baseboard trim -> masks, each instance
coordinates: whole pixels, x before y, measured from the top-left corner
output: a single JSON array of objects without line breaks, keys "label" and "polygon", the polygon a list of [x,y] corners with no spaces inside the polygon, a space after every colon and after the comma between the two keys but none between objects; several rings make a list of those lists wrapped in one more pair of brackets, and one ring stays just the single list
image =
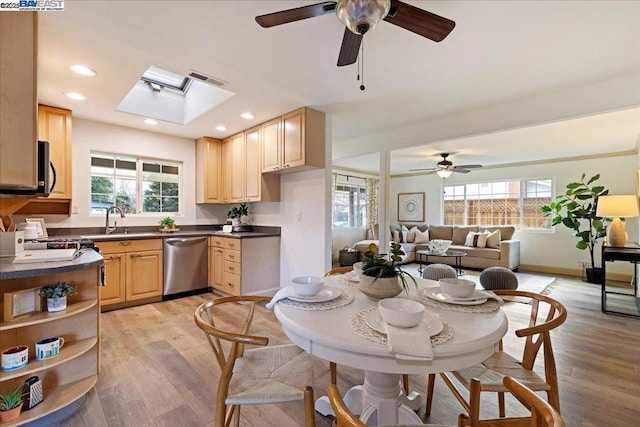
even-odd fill
[{"label": "baseboard trim", "polygon": [[[548,274],[570,276],[581,278],[583,277],[582,269],[559,267],[555,267],[521,264],[519,270],[530,272],[543,273]],[[612,281],[629,282],[632,280],[633,276],[630,274],[607,272],[607,279]]]}]

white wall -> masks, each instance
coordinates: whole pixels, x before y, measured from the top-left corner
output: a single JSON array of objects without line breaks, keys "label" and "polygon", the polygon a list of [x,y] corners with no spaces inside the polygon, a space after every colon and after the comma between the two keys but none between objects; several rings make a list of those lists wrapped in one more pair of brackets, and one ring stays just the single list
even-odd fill
[{"label": "white wall", "polygon": [[[70,216],[44,216],[48,227],[103,227],[105,223],[105,215],[90,214],[90,154],[92,150],[110,153],[134,155],[183,162],[183,212],[175,217],[177,224],[220,224],[225,222],[228,206],[202,205],[195,205],[195,144],[194,140],[98,122],[74,117],[73,121],[72,148],[72,165],[73,198],[72,203],[77,209],[78,213]],[[155,225],[164,214],[152,214],[150,215],[129,215],[124,218],[117,218],[119,227]]]},{"label": "white wall", "polygon": [[[583,172],[587,174],[587,179],[597,173],[602,174],[599,183],[610,189],[610,194],[637,194],[637,171],[639,160],[638,155],[633,155],[543,164],[501,168],[487,168],[476,170],[466,175],[454,174],[446,180],[446,185],[461,183],[510,179],[539,178],[553,178],[556,186],[556,195],[564,192],[567,183],[579,180]],[[555,268],[580,270],[581,262],[589,262],[589,253],[575,248],[577,240],[566,227],[558,226],[549,232],[519,231],[514,236],[521,241],[521,264]],[[425,207],[426,224],[441,224],[443,180],[435,175],[391,178],[391,222],[397,222],[397,194],[401,192],[425,192],[426,208]],[[639,218],[630,218],[625,222],[629,236],[639,236]],[[607,266],[608,271],[632,274],[631,264],[615,263]],[[600,265],[600,250],[596,249],[596,263]]]}]

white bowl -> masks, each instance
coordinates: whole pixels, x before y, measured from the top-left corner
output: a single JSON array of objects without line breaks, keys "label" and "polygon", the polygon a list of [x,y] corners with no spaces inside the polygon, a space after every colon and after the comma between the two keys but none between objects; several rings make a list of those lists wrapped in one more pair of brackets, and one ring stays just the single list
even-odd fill
[{"label": "white bowl", "polygon": [[466,298],[471,296],[474,292],[476,284],[473,281],[464,279],[444,278],[439,280],[440,288],[445,295],[455,298]]},{"label": "white bowl", "polygon": [[443,253],[447,251],[453,242],[450,240],[434,239],[429,242],[429,247],[431,251],[438,253]]},{"label": "white bowl", "polygon": [[300,276],[292,279],[292,286],[295,293],[300,296],[305,297],[311,297],[317,294],[321,290],[323,283],[323,279],[319,277],[311,276]]},{"label": "white bowl", "polygon": [[353,269],[356,275],[357,274],[360,278],[363,274],[363,270],[364,262],[357,262],[353,264]]},{"label": "white bowl", "polygon": [[390,325],[405,328],[417,326],[423,317],[425,307],[421,303],[411,300],[400,298],[386,298],[388,299],[383,299],[378,302],[378,307],[383,320]]}]

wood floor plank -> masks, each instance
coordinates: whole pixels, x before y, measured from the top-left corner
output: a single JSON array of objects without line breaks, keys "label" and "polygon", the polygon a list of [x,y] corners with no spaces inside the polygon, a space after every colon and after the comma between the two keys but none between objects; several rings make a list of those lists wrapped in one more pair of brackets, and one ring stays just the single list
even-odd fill
[{"label": "wood floor plank", "polygon": [[[204,335],[193,323],[193,311],[200,303],[212,298],[213,294],[201,294],[184,298],[107,312],[101,315],[101,372],[96,386],[79,412],[61,423],[62,426],[213,426],[217,380],[220,373]],[[562,277],[549,295],[566,305],[569,313],[566,323],[551,334],[557,363],[562,413],[567,426],[590,427],[612,426],[617,427],[635,426],[640,415],[640,319],[604,314],[600,310],[600,287],[575,279]],[[302,401],[279,405],[265,405],[242,408],[241,426],[272,426],[285,427],[302,425],[304,411]],[[442,382],[436,381],[434,407],[428,422],[454,425],[462,408]],[[260,307],[256,310],[253,333],[270,337],[270,346],[289,342],[271,311]],[[521,341],[512,334],[521,322],[526,322],[530,306],[518,303],[509,303],[504,306],[510,320],[509,332],[504,341],[505,349],[515,355],[520,353]],[[315,358],[313,386],[316,397],[323,396],[329,382],[328,363]],[[361,370],[338,366],[338,385],[342,393],[364,380]],[[497,416],[497,398],[483,395],[481,415],[485,417]],[[242,305],[224,312],[223,326],[239,326]],[[411,389],[424,393],[426,386],[426,375],[411,375]],[[507,413],[517,415],[527,413],[512,397],[507,397]],[[331,426],[331,419],[316,414],[316,425],[323,427]],[[540,359],[534,369],[542,374],[542,364]]]}]

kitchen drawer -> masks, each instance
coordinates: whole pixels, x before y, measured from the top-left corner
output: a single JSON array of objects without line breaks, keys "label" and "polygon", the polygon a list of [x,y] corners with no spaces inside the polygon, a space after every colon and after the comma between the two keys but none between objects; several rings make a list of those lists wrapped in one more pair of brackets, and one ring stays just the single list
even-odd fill
[{"label": "kitchen drawer", "polygon": [[224,272],[239,275],[241,274],[241,266],[240,264],[235,262],[231,262],[227,260],[224,260],[223,264],[223,268]]},{"label": "kitchen drawer", "polygon": [[241,262],[241,252],[237,250],[233,250],[225,249],[224,252],[224,259],[225,261],[229,261],[239,263]]},{"label": "kitchen drawer", "polygon": [[147,240],[124,240],[118,241],[100,242],[97,244],[102,254],[145,251],[158,250],[162,250],[162,239],[151,239]]},{"label": "kitchen drawer", "polygon": [[213,236],[209,237],[209,246],[214,247],[224,248],[223,244],[224,240],[227,240],[225,238],[217,236]]},{"label": "kitchen drawer", "polygon": [[223,291],[232,295],[241,295],[241,279],[239,275],[231,273],[225,271],[223,274],[223,281],[218,288]]},{"label": "kitchen drawer", "polygon": [[226,238],[228,239],[223,239],[223,248],[233,250],[240,251],[241,249],[241,240],[239,239],[232,239]]}]

